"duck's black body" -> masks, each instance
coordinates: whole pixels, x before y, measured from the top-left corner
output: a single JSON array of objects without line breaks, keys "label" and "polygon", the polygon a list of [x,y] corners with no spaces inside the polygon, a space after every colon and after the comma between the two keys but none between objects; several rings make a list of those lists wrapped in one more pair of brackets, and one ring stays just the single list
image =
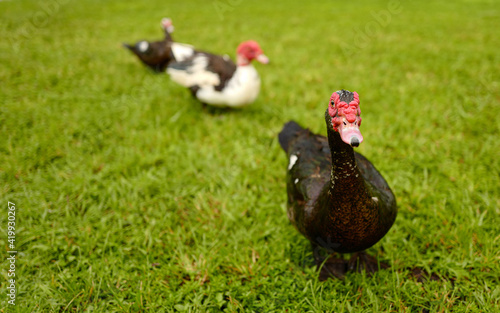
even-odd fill
[{"label": "duck's black body", "polygon": [[165,72],[167,65],[171,62],[176,60],[175,56],[172,50],[172,47],[175,43],[172,37],[171,33],[173,30],[172,24],[170,19],[164,18],[162,21],[162,26],[165,36],[163,40],[151,42],[144,40],[139,41],[133,45],[124,43],[122,44],[138,57],[141,62],[157,73]]},{"label": "duck's black body", "polygon": [[287,179],[288,205],[288,216],[293,225],[316,246],[320,246],[332,252],[351,253],[363,251],[378,242],[388,231],[394,222],[397,211],[395,197],[384,179],[371,163],[363,156],[353,151],[352,146],[344,142],[338,132],[333,129],[330,115],[327,110],[326,116],[328,139],[323,136],[314,134],[293,122],[287,122],[279,136],[281,146],[287,153],[289,160]]}]

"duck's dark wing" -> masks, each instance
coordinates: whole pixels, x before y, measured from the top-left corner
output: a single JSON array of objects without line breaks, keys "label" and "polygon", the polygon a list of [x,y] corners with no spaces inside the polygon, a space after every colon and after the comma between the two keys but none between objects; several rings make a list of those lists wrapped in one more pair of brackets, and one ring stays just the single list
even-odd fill
[{"label": "duck's dark wing", "polygon": [[[231,78],[236,70],[236,66],[230,58],[199,51],[196,51],[193,55],[180,62],[171,62],[168,66],[169,69],[186,72],[188,74],[193,75],[192,83],[188,86],[189,88],[193,87],[197,88],[207,84],[205,78],[208,75],[203,75],[203,72],[207,72],[212,74],[216,74],[218,78],[217,84],[214,84],[214,90],[220,91],[224,88],[226,84]],[[196,79],[196,75],[199,75],[200,79]]]},{"label": "duck's dark wing", "polygon": [[331,171],[331,155],[326,137],[314,134],[307,129],[303,129],[294,122],[289,122],[283,129],[279,136],[280,143],[287,153],[289,160],[287,171],[288,215],[290,220],[300,232],[307,236],[305,226],[309,224],[308,220],[311,216],[313,208],[321,192],[330,179]]},{"label": "duck's dark wing", "polygon": [[226,84],[232,77],[237,68],[235,63],[227,56],[221,56],[208,53],[205,53],[209,61],[208,63],[207,70],[218,74],[220,78],[220,84],[217,86],[215,86],[215,90],[220,91],[224,88]]}]

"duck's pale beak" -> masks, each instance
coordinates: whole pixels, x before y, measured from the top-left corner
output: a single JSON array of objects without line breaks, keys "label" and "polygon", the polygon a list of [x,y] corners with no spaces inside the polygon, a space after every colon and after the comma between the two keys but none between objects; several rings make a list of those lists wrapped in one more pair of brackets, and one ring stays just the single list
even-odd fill
[{"label": "duck's pale beak", "polygon": [[257,56],[256,60],[261,63],[263,64],[267,64],[269,63],[269,59],[266,55],[262,54],[261,54]]},{"label": "duck's pale beak", "polygon": [[353,147],[358,147],[363,141],[363,137],[360,131],[358,126],[353,123],[347,123],[347,125],[340,124],[339,128],[339,132],[343,141]]}]

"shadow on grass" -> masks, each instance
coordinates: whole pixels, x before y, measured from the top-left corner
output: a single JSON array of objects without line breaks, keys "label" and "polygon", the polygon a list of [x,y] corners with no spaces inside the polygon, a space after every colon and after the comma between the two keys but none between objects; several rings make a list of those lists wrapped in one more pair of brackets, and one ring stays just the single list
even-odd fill
[{"label": "shadow on grass", "polygon": [[[340,279],[334,275],[325,276],[325,271],[322,271],[322,267],[334,264],[336,267],[340,266],[345,273],[360,274],[364,272],[356,269],[348,269],[348,259],[345,259],[344,262],[338,261],[345,258],[344,254],[334,253],[331,254],[323,253],[325,262],[319,267],[316,263],[312,251],[306,246],[292,245],[288,247],[286,254],[294,264],[302,268],[311,267],[315,267],[320,281],[325,281],[329,278],[334,279]],[[405,277],[410,280],[424,284],[432,281],[443,282],[450,282],[454,285],[455,279],[446,275],[440,273],[432,272],[420,267],[407,267],[395,270],[400,273]],[[379,270],[385,270],[390,269],[391,265],[380,260],[381,254],[378,252],[376,258],[379,259]],[[367,277],[370,277],[374,274],[366,272]]]}]

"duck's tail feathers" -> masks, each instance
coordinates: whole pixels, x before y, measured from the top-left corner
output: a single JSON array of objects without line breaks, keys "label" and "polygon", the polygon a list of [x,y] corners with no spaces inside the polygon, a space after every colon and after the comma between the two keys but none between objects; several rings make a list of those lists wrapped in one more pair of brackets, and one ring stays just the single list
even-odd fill
[{"label": "duck's tail feathers", "polygon": [[280,145],[285,152],[287,152],[291,141],[297,134],[299,132],[304,129],[301,126],[294,121],[288,121],[284,126],[281,132],[279,133],[278,138]]}]

